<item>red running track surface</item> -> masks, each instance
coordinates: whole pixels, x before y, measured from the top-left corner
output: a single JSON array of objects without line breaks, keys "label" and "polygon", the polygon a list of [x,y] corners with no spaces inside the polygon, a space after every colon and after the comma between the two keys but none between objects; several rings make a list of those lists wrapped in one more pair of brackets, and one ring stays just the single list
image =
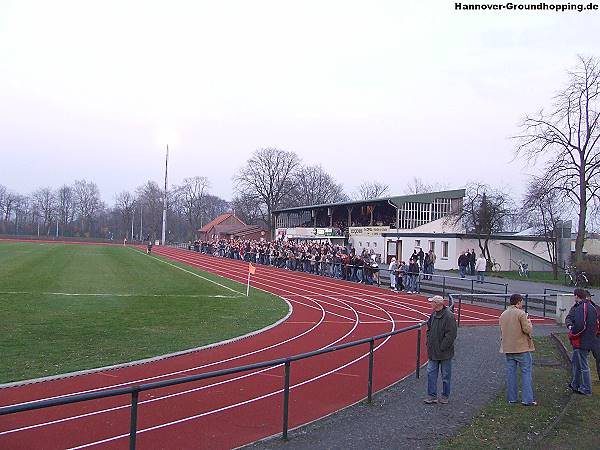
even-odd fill
[{"label": "red running track surface", "polygon": [[[431,307],[423,296],[392,292],[379,288],[258,265],[251,285],[286,299],[294,308],[288,319],[276,327],[237,341],[145,364],[1,389],[0,407],[71,394],[91,392],[197,374],[275,359],[340,344],[406,327],[427,319]],[[235,447],[281,432],[283,403],[283,366],[278,366],[140,393],[138,415],[138,448],[218,449]],[[0,449],[124,448],[128,446],[130,396],[123,396],[37,410],[0,417]],[[294,428],[366,398],[369,348],[366,344],[292,363],[291,368],[289,426]],[[375,342],[374,391],[381,390],[415,371],[416,330]],[[247,263],[209,256],[179,249],[155,247],[154,253],[245,284],[247,277]],[[463,304],[460,324],[483,325],[496,324],[501,311]],[[423,332],[420,361],[426,361],[425,336]],[[548,322],[534,317],[533,321]]]}]

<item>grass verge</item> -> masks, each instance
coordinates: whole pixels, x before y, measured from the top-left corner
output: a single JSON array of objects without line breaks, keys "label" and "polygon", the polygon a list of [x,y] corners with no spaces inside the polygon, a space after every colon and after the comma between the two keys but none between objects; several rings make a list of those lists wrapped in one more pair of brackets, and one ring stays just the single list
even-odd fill
[{"label": "grass verge", "polygon": [[[486,449],[490,448],[513,449],[533,448],[572,449],[598,449],[597,425],[600,420],[600,382],[594,381],[594,395],[590,397],[574,395],[567,386],[570,380],[570,369],[566,364],[552,365],[552,361],[559,362],[561,358],[557,348],[550,337],[536,339],[535,360],[546,364],[534,364],[534,385],[538,407],[524,407],[520,405],[508,405],[505,390],[475,417],[472,422],[451,438],[444,440],[438,447],[444,449]],[[597,380],[594,371],[593,380]]]}]

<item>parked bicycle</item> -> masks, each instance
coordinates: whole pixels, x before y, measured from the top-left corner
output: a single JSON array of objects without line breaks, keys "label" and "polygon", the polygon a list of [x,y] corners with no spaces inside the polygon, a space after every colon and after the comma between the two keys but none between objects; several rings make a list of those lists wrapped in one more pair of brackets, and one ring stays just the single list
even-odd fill
[{"label": "parked bicycle", "polygon": [[516,261],[512,260],[514,263],[518,265],[518,275],[521,277],[525,277],[525,278],[529,277],[529,270],[528,263],[526,263],[522,260]]},{"label": "parked bicycle", "polygon": [[580,287],[584,287],[584,288],[589,286],[589,280],[586,272],[578,269],[574,266],[567,266],[565,273],[565,282],[571,286]]},{"label": "parked bicycle", "polygon": [[501,271],[501,265],[494,259],[496,258],[492,258],[492,262],[491,269],[493,272],[497,272]]}]

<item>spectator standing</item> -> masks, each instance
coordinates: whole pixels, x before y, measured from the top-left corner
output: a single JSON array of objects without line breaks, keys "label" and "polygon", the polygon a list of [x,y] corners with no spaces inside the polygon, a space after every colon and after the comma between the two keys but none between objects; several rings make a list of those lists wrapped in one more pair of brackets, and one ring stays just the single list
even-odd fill
[{"label": "spectator standing", "polygon": [[474,249],[471,249],[471,251],[469,255],[469,259],[470,275],[475,275],[475,271],[476,257],[477,259],[476,254]]},{"label": "spectator standing", "polygon": [[483,283],[485,280],[485,274],[486,270],[487,262],[483,254],[481,254],[477,259],[475,263],[475,270],[477,274],[477,283]]},{"label": "spectator standing", "polygon": [[424,257],[425,255],[422,248],[420,246],[417,254],[419,265],[422,270],[424,266]]},{"label": "spectator standing", "polygon": [[469,264],[468,250],[459,256],[458,260],[459,274],[460,278],[465,278],[467,268]]},{"label": "spectator standing", "polygon": [[591,384],[591,377],[588,359],[589,352],[593,348],[595,341],[598,328],[598,316],[596,310],[593,305],[586,297],[586,293],[584,289],[577,288],[574,292],[576,302],[571,309],[566,317],[565,322],[569,330],[569,339],[573,348],[572,361],[572,379],[569,386],[575,393],[583,395],[592,395]]},{"label": "spectator standing", "polygon": [[427,253],[424,258],[423,265],[423,273],[425,274],[422,278],[427,280],[432,278],[426,275],[430,273],[430,268],[431,262],[429,253]]},{"label": "spectator standing", "polygon": [[412,258],[409,262],[407,278],[408,279],[407,286],[407,293],[418,293],[418,280],[420,268],[418,263],[416,259]]},{"label": "spectator standing", "polygon": [[405,261],[400,261],[400,263],[398,267],[398,272],[397,286],[399,290],[400,291],[404,290],[405,286],[406,286],[407,282],[406,274],[408,270],[408,266],[406,265]]},{"label": "spectator standing", "polygon": [[438,373],[441,369],[442,379],[442,395],[438,402],[447,405],[451,390],[452,359],[454,356],[454,344],[457,334],[457,325],[453,314],[444,304],[444,299],[440,296],[435,296],[428,299],[432,306],[432,313],[429,318],[427,324],[427,350],[428,354],[427,377],[427,398],[423,401],[427,404],[433,404],[438,403],[437,388]]},{"label": "spectator standing", "polygon": [[[435,253],[431,248],[428,253],[429,253],[430,257],[430,272],[429,270],[430,275],[434,273],[436,261],[436,255]],[[432,278],[431,276],[430,279]]]},{"label": "spectator standing", "polygon": [[397,291],[397,276],[398,266],[395,256],[391,261],[388,270],[389,270],[390,278],[390,288],[395,291]]},{"label": "spectator standing", "polygon": [[520,369],[522,390],[521,397],[521,403],[526,406],[533,406],[537,404],[534,398],[532,378],[532,367],[533,363],[532,352],[535,350],[532,337],[532,324],[523,308],[523,297],[519,294],[513,294],[510,298],[510,305],[501,315],[499,321],[501,332],[501,341],[500,352],[505,354],[506,360],[507,399],[510,404],[518,403],[518,393],[517,370]]}]

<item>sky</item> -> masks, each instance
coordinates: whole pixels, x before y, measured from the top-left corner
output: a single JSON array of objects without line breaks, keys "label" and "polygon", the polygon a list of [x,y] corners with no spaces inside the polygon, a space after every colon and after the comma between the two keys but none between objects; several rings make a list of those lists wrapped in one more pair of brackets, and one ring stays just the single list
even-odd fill
[{"label": "sky", "polygon": [[97,182],[104,201],[111,205],[119,191],[131,191],[151,179],[163,185],[165,149],[169,144],[169,184],[180,184],[185,177],[204,176],[210,180],[212,193],[230,201],[235,190],[232,178],[256,149],[272,146],[297,153],[305,165],[320,165],[352,194],[363,180],[389,183],[391,195],[403,193],[413,177],[455,189],[471,181],[482,181],[521,195],[528,175],[538,170],[514,159],[515,136],[524,115],[551,108],[553,95],[568,82],[568,70],[577,66],[577,55],[600,57],[600,12],[510,11],[456,11],[454,1],[359,1],[345,0],[261,1],[54,1],[0,0],[0,184],[24,195],[42,187],[57,187],[81,179]]}]

